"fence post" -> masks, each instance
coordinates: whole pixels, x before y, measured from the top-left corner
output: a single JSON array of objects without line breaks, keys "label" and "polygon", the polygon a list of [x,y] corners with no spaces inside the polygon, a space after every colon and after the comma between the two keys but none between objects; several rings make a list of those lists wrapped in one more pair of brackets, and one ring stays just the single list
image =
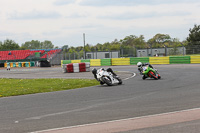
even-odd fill
[{"label": "fence post", "polygon": [[181,43],[183,51],[183,57],[185,55],[184,50],[184,45]]}]

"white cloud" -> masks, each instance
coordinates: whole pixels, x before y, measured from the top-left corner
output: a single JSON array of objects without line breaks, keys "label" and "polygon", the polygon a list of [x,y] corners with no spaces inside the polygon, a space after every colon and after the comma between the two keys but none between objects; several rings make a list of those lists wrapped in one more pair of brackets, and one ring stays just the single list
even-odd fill
[{"label": "white cloud", "polygon": [[155,0],[149,0],[148,2],[144,0],[80,0],[9,0],[0,0],[0,23],[1,27],[0,32],[0,42],[7,38],[13,39],[20,44],[32,40],[41,40],[39,41],[50,40],[57,46],[61,46],[66,44],[76,46],[84,44],[83,43],[82,33],[86,33],[86,43],[92,44],[94,45],[98,43],[111,42],[116,38],[119,40],[129,35],[144,35],[146,40],[158,33],[168,34],[174,37],[180,38],[182,40],[188,36],[188,31],[196,24],[200,24],[199,11],[200,13],[200,2],[196,0]]},{"label": "white cloud", "polygon": [[62,16],[57,12],[53,11],[44,12],[42,11],[32,10],[34,11],[24,13],[20,13],[16,12],[12,13],[8,18],[9,19],[20,20],[24,20],[29,19],[27,20],[32,19],[56,19]]},{"label": "white cloud", "polygon": [[198,0],[147,0],[149,1],[145,0],[83,0],[79,3],[82,5],[87,6],[130,6],[147,5],[154,5],[167,4],[184,3],[189,3],[198,2]]},{"label": "white cloud", "polygon": [[53,4],[60,6],[61,5],[66,5],[71,4],[76,2],[76,0],[56,0]]}]

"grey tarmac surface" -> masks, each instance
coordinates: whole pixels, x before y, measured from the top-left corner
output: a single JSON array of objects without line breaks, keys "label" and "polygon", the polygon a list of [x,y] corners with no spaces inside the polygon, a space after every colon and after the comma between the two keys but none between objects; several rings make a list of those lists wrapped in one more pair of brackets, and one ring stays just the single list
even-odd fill
[{"label": "grey tarmac surface", "polygon": [[[16,78],[25,79],[42,78],[66,78],[64,79],[71,78],[75,79],[79,78],[94,79],[94,77],[91,72],[87,72],[73,73],[63,73],[61,67],[57,66],[58,67],[48,67],[40,68],[36,67],[24,68],[11,68],[11,70],[9,71],[6,70],[6,68],[1,68],[0,71],[0,78]],[[132,73],[128,72],[118,72],[121,78],[126,78],[132,76]],[[92,68],[91,69],[92,71]]]},{"label": "grey tarmac surface", "polygon": [[[131,73],[135,72],[137,73],[136,77],[123,81],[123,85],[110,87],[101,85],[97,86],[65,91],[47,93],[12,97],[4,98],[0,98],[0,132],[9,133],[28,132],[44,130],[48,129],[66,127],[86,124],[117,120],[151,115],[164,113],[195,108],[200,108],[200,81],[199,83],[200,64],[188,64],[184,65],[153,65],[160,73],[163,79],[157,80],[148,79],[143,81],[137,71],[136,66],[111,66],[115,71],[119,72],[119,76],[124,79],[132,74],[124,74],[119,71],[126,71]],[[75,74],[79,78],[93,78],[91,73],[70,74],[70,76],[62,73],[62,70],[57,68],[46,68],[34,69],[11,69],[10,73],[2,69],[0,71],[2,74],[1,76],[18,78],[21,76],[24,78],[28,78],[32,77],[37,78],[39,77],[44,78],[58,78],[67,77],[75,78]],[[200,119],[195,121],[179,123],[171,125],[167,125],[155,127],[150,127],[146,129],[134,130],[124,132],[152,132],[157,133],[170,131],[181,131],[180,127],[187,124],[188,130],[186,131],[200,131],[199,123]]]}]

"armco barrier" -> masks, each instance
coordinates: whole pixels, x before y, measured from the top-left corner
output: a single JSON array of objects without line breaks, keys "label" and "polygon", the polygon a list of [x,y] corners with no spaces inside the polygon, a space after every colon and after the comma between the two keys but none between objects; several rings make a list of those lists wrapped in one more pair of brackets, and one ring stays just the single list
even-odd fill
[{"label": "armco barrier", "polygon": [[[121,65],[136,65],[138,61],[139,62],[145,63],[149,62],[151,64],[185,64],[196,63],[200,63],[200,55],[196,55],[198,56],[176,56],[158,57],[138,57],[124,58],[120,58],[102,59],[92,59],[78,60],[78,62],[88,62],[92,65],[90,66],[104,66]],[[67,64],[71,63],[71,60],[62,60],[61,63],[61,65],[63,61],[63,64]]]},{"label": "armco barrier", "polygon": [[139,62],[145,63],[149,62],[149,57],[131,57],[130,60],[130,65],[135,65]]},{"label": "armco barrier", "polygon": [[71,63],[71,60],[63,60],[63,64],[67,64]]},{"label": "armco barrier", "polygon": [[93,66],[101,66],[101,60],[99,59],[90,59],[90,65]]},{"label": "armco barrier", "polygon": [[149,63],[152,64],[169,64],[169,57],[149,57]]},{"label": "armco barrier", "polygon": [[82,60],[80,61],[82,62],[90,62],[90,59],[84,59]]},{"label": "armco barrier", "polygon": [[169,57],[170,59],[170,64],[190,64],[190,56],[171,56]]},{"label": "armco barrier", "polygon": [[190,62],[191,64],[200,63],[200,56],[190,56]]},{"label": "armco barrier", "polygon": [[71,63],[80,63],[82,61],[80,60],[71,60]]},{"label": "armco barrier", "polygon": [[61,68],[63,65],[63,60],[61,60]]},{"label": "armco barrier", "polygon": [[112,58],[111,61],[112,61],[112,65],[130,65],[130,58]]},{"label": "armco barrier", "polygon": [[112,65],[111,60],[112,59],[101,59],[101,66],[111,66]]}]

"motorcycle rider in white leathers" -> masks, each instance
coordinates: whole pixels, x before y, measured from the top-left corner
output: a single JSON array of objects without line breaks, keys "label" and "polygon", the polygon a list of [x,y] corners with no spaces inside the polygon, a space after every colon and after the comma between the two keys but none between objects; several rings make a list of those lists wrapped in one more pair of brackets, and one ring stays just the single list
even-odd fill
[{"label": "motorcycle rider in white leathers", "polygon": [[[97,72],[97,69],[95,68],[93,68],[92,72],[94,76],[94,77],[98,82],[99,80],[97,78],[97,74],[96,76]],[[105,71],[110,72],[114,75],[113,76],[117,78],[118,77],[116,73],[115,74],[111,68],[109,68]],[[101,80],[100,83],[102,86],[104,84]],[[106,69],[102,68],[100,69],[104,70]]]}]

